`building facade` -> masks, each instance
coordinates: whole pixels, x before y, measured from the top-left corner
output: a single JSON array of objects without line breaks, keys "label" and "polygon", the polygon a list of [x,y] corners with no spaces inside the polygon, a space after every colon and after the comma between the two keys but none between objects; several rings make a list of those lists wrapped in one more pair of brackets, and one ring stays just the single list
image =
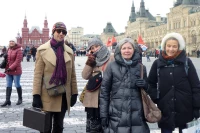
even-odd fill
[{"label": "building facade", "polygon": [[48,22],[46,16],[44,22],[44,26],[41,31],[40,28],[37,26],[33,26],[29,31],[27,19],[26,16],[25,16],[22,29],[22,34],[20,35],[19,31],[16,38],[17,38],[17,43],[21,44],[24,49],[26,46],[31,47],[34,45],[35,47],[39,47],[42,44],[46,42],[50,39],[49,33]]},{"label": "building facade", "polygon": [[134,0],[132,3],[131,11],[129,19],[125,28],[125,32],[117,35],[113,33],[108,33],[104,32],[101,34],[101,38],[105,44],[109,36],[115,36],[117,40],[118,41],[125,37],[130,37],[133,39],[137,39],[139,35],[141,35],[144,41],[150,49],[160,48],[159,47],[160,45],[163,37],[168,33],[175,32],[182,34],[185,40],[186,44],[186,52],[190,54],[195,54],[195,53],[199,48],[200,50],[200,9],[199,4],[200,6],[200,0],[177,0],[172,8],[170,8],[170,12],[168,13],[166,18],[159,15],[155,16],[151,15],[149,11],[145,9],[145,4],[144,0],[141,0],[140,5],[139,12],[135,12]]},{"label": "building facade", "polygon": [[84,32],[82,27],[74,27],[76,28],[71,28],[71,30],[68,30],[68,35],[69,41],[75,45],[76,46],[82,45],[81,44],[81,37],[83,36],[83,32]]}]

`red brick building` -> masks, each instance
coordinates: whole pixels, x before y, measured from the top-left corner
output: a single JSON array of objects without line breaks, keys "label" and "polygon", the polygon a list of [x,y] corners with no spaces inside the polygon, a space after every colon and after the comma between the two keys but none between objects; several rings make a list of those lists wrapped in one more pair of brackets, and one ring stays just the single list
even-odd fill
[{"label": "red brick building", "polygon": [[25,16],[23,24],[22,33],[22,35],[20,35],[19,31],[18,33],[16,39],[17,37],[17,43],[22,44],[22,47],[25,48],[27,46],[29,46],[30,49],[33,45],[36,47],[37,47],[46,42],[50,39],[47,19],[46,16],[44,22],[44,26],[41,31],[40,28],[38,26],[34,26],[29,30],[28,26],[27,28],[28,23],[26,17],[27,16]]}]

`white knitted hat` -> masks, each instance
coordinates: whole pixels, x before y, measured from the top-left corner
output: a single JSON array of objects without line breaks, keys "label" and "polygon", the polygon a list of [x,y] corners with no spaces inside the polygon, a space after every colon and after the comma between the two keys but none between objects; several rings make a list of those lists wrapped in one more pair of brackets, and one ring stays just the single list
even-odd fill
[{"label": "white knitted hat", "polygon": [[13,38],[8,41],[14,41],[16,45],[17,41],[16,38]]},{"label": "white knitted hat", "polygon": [[172,37],[177,39],[179,43],[179,50],[181,50],[185,49],[185,43],[184,39],[181,34],[177,33],[169,33],[166,35],[165,36],[162,40],[161,45],[161,50],[164,50],[165,48],[166,42],[169,38],[173,38]]}]

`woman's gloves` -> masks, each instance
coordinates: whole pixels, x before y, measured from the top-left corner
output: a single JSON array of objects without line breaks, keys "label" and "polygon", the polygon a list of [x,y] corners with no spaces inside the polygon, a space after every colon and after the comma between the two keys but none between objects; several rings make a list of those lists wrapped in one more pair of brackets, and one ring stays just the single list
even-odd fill
[{"label": "woman's gloves", "polygon": [[95,56],[91,54],[87,56],[89,57],[88,58],[86,62],[86,66],[87,65],[91,67],[94,67],[96,65]]},{"label": "woman's gloves", "polygon": [[41,96],[39,94],[35,94],[34,96],[33,94],[33,101],[32,106],[38,108],[43,108],[43,105],[41,100]]},{"label": "woman's gloves", "polygon": [[11,69],[9,68],[5,70],[5,73],[11,71]]},{"label": "woman's gloves", "polygon": [[77,94],[75,94],[71,96],[71,107],[73,107],[77,101]]},{"label": "woman's gloves", "polygon": [[146,81],[143,79],[136,79],[136,83],[135,81],[136,85],[137,86],[140,88],[146,88]]}]

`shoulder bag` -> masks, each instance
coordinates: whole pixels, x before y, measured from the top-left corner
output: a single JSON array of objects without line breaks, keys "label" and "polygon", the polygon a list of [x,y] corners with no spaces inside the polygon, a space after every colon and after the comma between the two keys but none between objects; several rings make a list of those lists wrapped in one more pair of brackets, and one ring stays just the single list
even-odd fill
[{"label": "shoulder bag", "polygon": [[43,77],[45,87],[47,90],[48,95],[51,96],[57,96],[61,95],[66,92],[66,88],[65,85],[59,85],[49,84],[48,80],[49,81],[48,79]]},{"label": "shoulder bag", "polygon": [[[150,123],[154,123],[159,122],[162,116],[162,115],[160,110],[151,99],[149,95],[145,92],[143,88],[141,88],[142,103],[143,105],[144,114],[146,121]],[[141,63],[141,77],[143,80],[143,66]]]},{"label": "shoulder bag", "polygon": [[87,84],[86,87],[88,91],[92,92],[100,88],[102,80],[102,72],[100,71],[95,71],[92,73],[98,73],[93,75],[95,76],[92,75],[89,79]]}]

